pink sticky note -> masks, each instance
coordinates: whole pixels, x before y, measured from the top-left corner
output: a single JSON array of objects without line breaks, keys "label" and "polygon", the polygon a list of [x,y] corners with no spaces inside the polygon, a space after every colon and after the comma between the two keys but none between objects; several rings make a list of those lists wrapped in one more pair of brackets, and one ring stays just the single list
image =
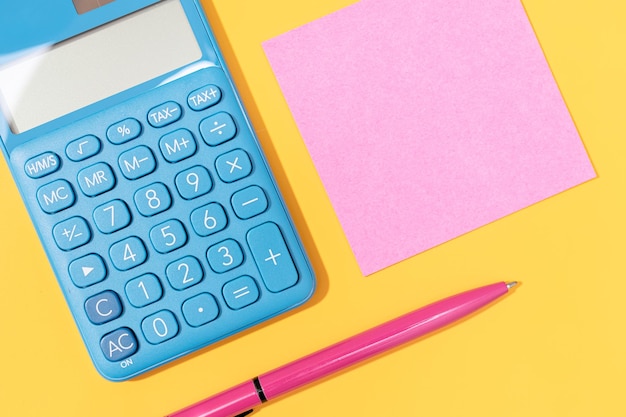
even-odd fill
[{"label": "pink sticky note", "polygon": [[365,276],[595,177],[595,173],[519,0],[365,0],[264,43],[264,48],[304,140],[363,273]]}]

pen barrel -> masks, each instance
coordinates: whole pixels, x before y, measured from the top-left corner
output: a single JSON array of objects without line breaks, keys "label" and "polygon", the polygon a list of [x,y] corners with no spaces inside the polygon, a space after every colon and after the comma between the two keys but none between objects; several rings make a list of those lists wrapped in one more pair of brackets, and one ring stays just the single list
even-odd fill
[{"label": "pen barrel", "polygon": [[310,383],[407,342],[437,330],[462,318],[485,306],[506,293],[508,289],[507,284],[502,282],[471,290],[431,304],[347,339],[324,349],[259,376],[259,380],[266,398],[270,399]]},{"label": "pen barrel", "polygon": [[237,415],[243,411],[251,409],[261,404],[256,388],[253,381],[247,381],[243,383],[216,395],[192,405],[184,409],[168,415],[168,417],[221,417]]}]

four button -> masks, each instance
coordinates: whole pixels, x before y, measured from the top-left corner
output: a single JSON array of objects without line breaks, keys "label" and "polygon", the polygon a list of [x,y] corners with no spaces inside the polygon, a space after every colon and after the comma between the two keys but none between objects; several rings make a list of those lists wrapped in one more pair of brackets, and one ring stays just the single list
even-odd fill
[{"label": "four button", "polygon": [[[276,225],[270,223],[254,228],[248,233],[247,241],[264,284],[270,291],[277,292],[294,285],[298,277],[285,243]],[[117,180],[112,168],[107,163],[97,161],[78,172],[76,180],[80,190],[86,197],[95,197],[114,189]],[[125,302],[135,308],[143,308],[163,298],[164,291],[159,278],[154,273],[146,273],[130,280],[124,285]],[[115,291],[105,290],[86,299],[84,305],[86,317],[95,325],[107,324],[123,315],[124,303]],[[157,161],[151,149],[143,144],[120,153],[117,163],[120,172],[127,180],[137,180],[157,170]],[[130,236],[109,246],[109,261],[118,271],[128,271],[146,262],[149,253],[140,237]],[[59,250],[70,251],[86,244],[93,238],[90,226],[83,217],[75,216],[57,223],[51,232]],[[92,218],[97,230],[104,234],[112,234],[130,225],[132,221],[131,211],[124,201],[115,199],[94,208]],[[88,254],[77,258],[68,265],[69,276],[76,287],[86,288],[104,281],[108,274],[105,261],[98,254]],[[54,214],[73,206],[77,198],[70,182],[58,179],[39,187],[36,197],[40,207],[45,213]],[[164,183],[157,182],[138,189],[133,196],[134,207],[142,216],[150,217],[169,209],[173,203],[168,187]],[[161,136],[158,145],[161,155],[167,162],[176,163],[195,155],[198,145],[192,133],[186,129],[178,129]],[[184,301],[181,306],[182,317],[189,326],[198,327],[215,320],[220,314],[219,303],[211,293],[200,293]],[[182,221],[171,219],[152,227],[147,236],[158,253],[169,253],[185,245],[189,239]],[[198,165],[181,171],[174,179],[174,184],[182,199],[192,200],[210,192],[214,185],[209,171],[203,166]],[[216,157],[214,167],[220,180],[231,184],[252,174],[253,166],[250,157],[243,149],[235,149]],[[136,335],[130,328],[122,327],[103,336],[100,341],[102,353],[109,361],[118,362],[134,354],[140,345]],[[144,318],[140,327],[144,338],[151,344],[159,344],[179,334],[179,323],[174,313],[168,310],[162,310]],[[188,221],[197,235],[205,237],[225,229],[228,224],[228,215],[219,203],[209,203],[192,211]],[[206,260],[213,271],[224,274],[244,263],[244,253],[237,240],[227,239],[209,247],[206,252]],[[168,264],[164,274],[172,288],[182,291],[202,281],[204,274],[200,261],[191,255]],[[261,294],[255,279],[249,276],[241,276],[228,282],[222,288],[222,299],[231,310],[238,310],[256,302]],[[237,133],[236,123],[228,113],[218,112],[202,120],[199,126],[200,134],[207,145],[216,146],[234,138]],[[248,219],[266,211],[269,204],[264,192],[259,186],[251,186],[234,193],[230,202],[234,212],[240,219]],[[95,135],[86,135],[68,143],[64,153],[72,162],[80,162],[99,154],[102,149],[102,142]],[[38,179],[59,171],[63,162],[56,153],[47,152],[29,159],[24,166],[26,174],[33,179]],[[138,137],[144,132],[138,119],[128,118],[108,126],[106,139],[114,145],[120,145]],[[151,127],[162,128],[178,121],[183,115],[183,108],[176,102],[169,101],[150,109],[146,118]],[[202,111],[221,101],[221,91],[216,85],[208,85],[190,93],[187,98],[187,106],[194,111]]]}]

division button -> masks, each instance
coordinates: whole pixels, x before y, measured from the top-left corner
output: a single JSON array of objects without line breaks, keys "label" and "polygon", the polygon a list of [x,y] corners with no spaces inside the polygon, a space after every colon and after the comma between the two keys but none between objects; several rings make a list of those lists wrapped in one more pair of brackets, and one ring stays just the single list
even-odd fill
[{"label": "division button", "polygon": [[236,135],[237,130],[233,118],[227,113],[221,112],[204,119],[200,124],[200,132],[205,142],[210,146],[216,146],[231,139]]}]

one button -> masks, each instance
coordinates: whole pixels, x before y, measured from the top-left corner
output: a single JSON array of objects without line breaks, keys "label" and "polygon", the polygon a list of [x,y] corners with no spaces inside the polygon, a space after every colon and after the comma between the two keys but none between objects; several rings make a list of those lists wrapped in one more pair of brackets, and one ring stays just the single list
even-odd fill
[{"label": "one button", "polygon": [[87,299],[85,303],[85,310],[90,321],[95,324],[102,324],[113,320],[119,317],[122,313],[122,305],[118,296],[114,291],[105,291]]},{"label": "one button", "polygon": [[162,297],[163,291],[160,283],[157,277],[152,274],[146,274],[131,280],[126,284],[125,289],[126,295],[130,303],[135,307],[144,307],[157,301]]},{"label": "one button", "polygon": [[95,254],[91,254],[75,260],[69,265],[69,273],[72,281],[77,287],[84,288],[102,281],[106,278],[107,272],[105,265],[101,257]]},{"label": "one button", "polygon": [[242,276],[225,284],[222,290],[223,296],[226,303],[232,310],[237,310],[247,306],[255,302],[259,297],[259,291],[254,279],[248,276]]},{"label": "one button", "polygon": [[172,219],[153,227],[150,231],[149,236],[155,250],[160,253],[168,253],[182,247],[187,242],[187,235],[184,227],[180,221]]},{"label": "one button", "polygon": [[125,328],[120,328],[106,335],[101,339],[100,344],[101,349],[104,355],[109,361],[114,362],[120,361],[130,356],[136,352],[138,347],[137,339],[131,329]]},{"label": "one button", "polygon": [[74,162],[78,162],[86,159],[99,153],[101,148],[101,143],[99,139],[92,135],[87,135],[73,141],[67,145],[65,151],[68,158]]},{"label": "one button", "polygon": [[174,180],[178,191],[182,198],[189,200],[199,197],[208,193],[213,188],[213,182],[207,169],[201,166],[195,166],[179,173]]},{"label": "one button", "polygon": [[73,205],[75,201],[75,194],[70,184],[64,180],[57,180],[39,188],[37,192],[37,199],[40,206],[43,211],[50,214],[61,211]]},{"label": "one button", "polygon": [[280,292],[296,284],[298,280],[298,273],[289,252],[283,237],[277,225],[273,223],[265,223],[250,230],[247,235],[247,240],[256,264],[260,272],[264,283],[268,290],[274,292]]},{"label": "one button", "polygon": [[141,135],[142,131],[142,127],[140,123],[136,119],[132,118],[128,118],[112,125],[108,128],[106,134],[109,141],[114,144],[121,144],[129,141],[136,138]]},{"label": "one button", "polygon": [[113,233],[126,227],[131,223],[131,214],[126,204],[120,200],[113,200],[95,208],[93,214],[94,223],[95,223],[100,232],[107,234]]},{"label": "one button", "polygon": [[29,177],[34,179],[43,177],[56,171],[60,168],[61,162],[57,154],[51,152],[47,152],[30,159],[26,162],[24,168],[26,173]]},{"label": "one button", "polygon": [[212,85],[208,85],[193,91],[194,92],[190,93],[187,99],[188,106],[193,110],[200,111],[205,109],[216,104],[220,101],[221,97],[221,91],[218,86]]},{"label": "one button", "polygon": [[162,310],[144,319],[141,324],[142,331],[147,341],[152,344],[159,344],[174,337],[178,332],[179,326],[174,314],[167,310]]},{"label": "one button", "polygon": [[109,165],[105,163],[97,163],[84,169],[79,172],[77,178],[79,186],[84,194],[91,197],[102,194],[112,189],[115,185],[115,177]]},{"label": "one button", "polygon": [[186,129],[180,129],[165,135],[160,139],[159,144],[160,149],[163,156],[168,162],[175,163],[190,157],[196,152],[197,147],[196,142],[191,132]]},{"label": "one button", "polygon": [[207,259],[211,268],[218,273],[222,273],[230,270],[240,265],[243,261],[243,253],[238,243],[231,238],[210,247],[207,252]]},{"label": "one button", "polygon": [[200,131],[203,138],[206,143],[211,146],[216,146],[231,139],[236,135],[237,130],[233,119],[228,113],[220,112],[203,120],[200,124]]},{"label": "one button", "polygon": [[251,186],[235,193],[231,199],[231,203],[236,215],[242,219],[248,219],[264,212],[268,207],[268,200],[263,190],[257,186]]},{"label": "one button", "polygon": [[169,101],[153,108],[149,111],[147,115],[148,121],[152,126],[158,128],[166,126],[176,121],[181,118],[182,114],[182,110],[179,104],[172,101]]},{"label": "one button", "polygon": [[83,245],[90,241],[91,237],[91,231],[86,221],[80,217],[73,217],[55,225],[53,229],[53,236],[57,245],[61,250],[68,251],[74,249]]},{"label": "one button", "polygon": [[134,196],[134,201],[137,209],[142,215],[147,217],[155,215],[168,209],[172,202],[170,193],[165,185],[161,183],[155,183],[137,190]]},{"label": "one button", "polygon": [[133,236],[116,243],[111,246],[109,250],[109,255],[113,264],[118,270],[123,271],[131,269],[140,265],[146,261],[147,257],[147,253],[143,242],[138,238]]},{"label": "one button", "polygon": [[199,236],[208,236],[226,228],[228,222],[226,214],[222,206],[217,203],[211,203],[209,204],[194,210],[191,214],[191,223],[194,230]]},{"label": "one button", "polygon": [[219,314],[219,307],[215,299],[211,294],[206,293],[202,293],[185,301],[182,306],[182,310],[184,318],[190,326],[197,327],[215,320]]},{"label": "one button", "polygon": [[138,146],[122,153],[118,159],[118,164],[122,173],[127,179],[134,180],[152,173],[156,168],[156,161],[152,152],[147,146]]},{"label": "one button", "polygon": [[236,149],[218,157],[215,164],[217,172],[221,180],[228,183],[234,182],[247,176],[252,172],[252,163],[247,153],[240,149]]},{"label": "one button", "polygon": [[190,255],[169,264],[166,269],[166,276],[171,286],[177,290],[184,290],[202,281],[204,275],[203,270],[198,260]]}]

